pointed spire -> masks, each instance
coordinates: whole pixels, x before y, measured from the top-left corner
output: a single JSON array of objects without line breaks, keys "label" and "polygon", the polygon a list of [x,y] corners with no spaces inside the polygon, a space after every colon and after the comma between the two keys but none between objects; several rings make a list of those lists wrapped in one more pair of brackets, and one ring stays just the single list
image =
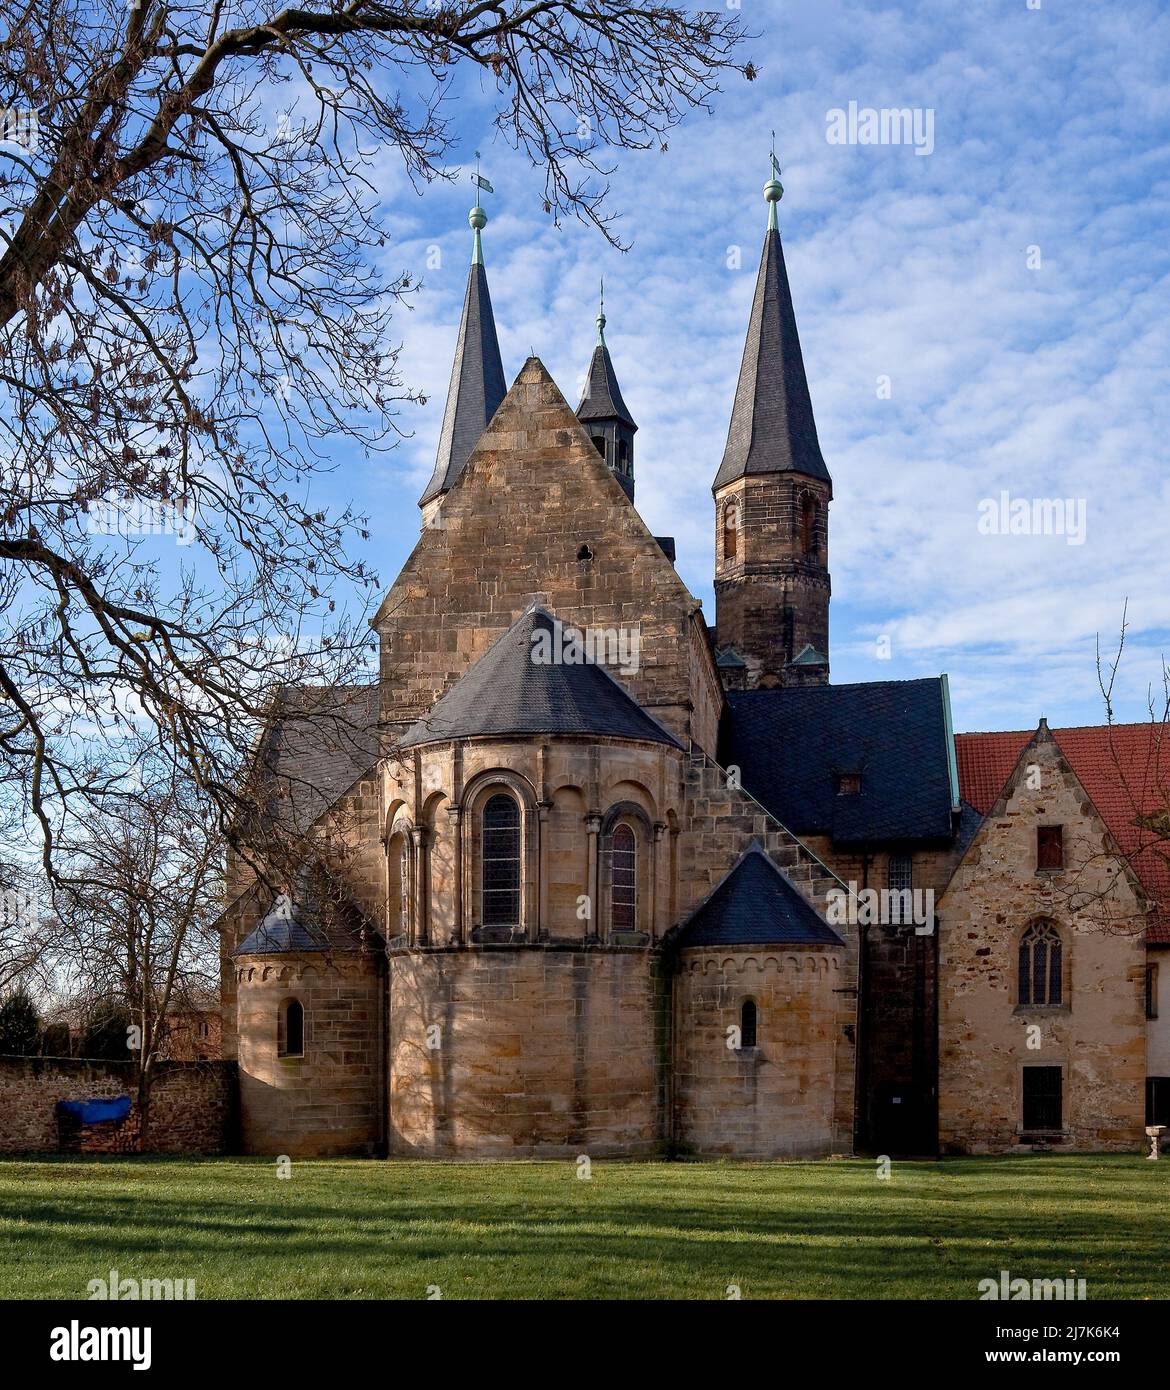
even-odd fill
[{"label": "pointed spire", "polygon": [[604,309],[604,286],[602,281],[600,308],[596,319],[598,338],[591,360],[584,393],[576,413],[580,421],[620,421],[634,431],[638,429],[622,396],[604,334],[607,321]]},{"label": "pointed spire", "polygon": [[[422,506],[449,490],[507,392],[482,251],[481,232],[488,219],[478,200],[468,219],[474,233],[471,262],[434,472],[418,503]],[[490,184],[479,176],[477,162],[476,186],[492,192]]]},{"label": "pointed spire", "polygon": [[586,428],[595,446],[632,502],[634,498],[633,437],[638,428],[622,396],[604,335],[607,320],[604,309],[604,285],[602,281],[599,311],[597,316],[598,340],[593,352],[584,392],[576,413],[578,418]]},{"label": "pointed spire", "polygon": [[775,211],[783,194],[778,164],[772,151],[772,176],[764,186],[763,194],[769,205],[768,225],[760,263],[725,451],[712,490],[747,475],[795,472],[828,482],[830,477],[820,449]]}]

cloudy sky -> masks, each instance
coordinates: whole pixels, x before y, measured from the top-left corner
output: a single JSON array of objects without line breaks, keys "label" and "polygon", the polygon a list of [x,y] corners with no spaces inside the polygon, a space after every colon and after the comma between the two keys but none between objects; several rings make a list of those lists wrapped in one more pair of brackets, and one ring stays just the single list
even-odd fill
[{"label": "cloudy sky", "polygon": [[[786,192],[779,216],[822,446],[835,483],[830,525],[832,671],[834,683],[949,673],[957,728],[971,730],[1099,722],[1095,643],[1114,644],[1128,599],[1129,637],[1118,685],[1117,717],[1140,720],[1170,644],[1170,218],[1170,17],[1160,0],[987,0],[983,3],[741,0],[759,80],[730,83],[711,116],[696,115],[672,135],[667,153],[619,155],[611,192],[627,254],[575,221],[555,229],[541,210],[541,177],[492,135],[490,91],[466,91],[457,114],[463,180],[416,193],[388,158],[383,164],[388,269],[408,268],[424,280],[411,312],[399,316],[404,378],[430,398],[402,420],[412,437],[385,459],[340,467],[332,483],[371,512],[377,568],[390,580],[417,539],[417,498],[431,472],[466,274],[470,167],[477,147],[492,183],[485,254],[508,382],[534,348],[574,405],[593,342],[598,278],[606,278],[607,337],[626,399],[640,425],[635,448],[638,507],[653,532],[677,537],[681,573],[714,621],[712,479],[721,457],[766,216],[761,194],[773,128]],[[831,113],[850,105],[933,111],[933,149],[831,142]],[[980,501],[1065,498],[1084,508],[1084,536],[981,533]]]}]

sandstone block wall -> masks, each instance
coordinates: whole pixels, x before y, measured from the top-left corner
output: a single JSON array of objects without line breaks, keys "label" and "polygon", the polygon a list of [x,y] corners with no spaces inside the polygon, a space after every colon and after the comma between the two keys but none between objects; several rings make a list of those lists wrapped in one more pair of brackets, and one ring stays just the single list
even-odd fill
[{"label": "sandstone block wall", "polygon": [[721,698],[712,679],[713,661],[706,643],[699,606],[634,509],[541,363],[529,358],[455,485],[438,506],[380,609],[376,622],[380,638],[385,717],[403,726],[422,716],[450,684],[491,647],[536,595],[561,619],[583,628],[638,627],[641,665],[632,676],[612,671],[640,703],[686,740],[714,751]]},{"label": "sandstone block wall", "polygon": [[[241,1121],[245,1152],[306,1157],[376,1152],[382,1142],[381,1071],[383,1064],[382,982],[376,957],[361,952],[237,958],[239,1016],[239,1065]],[[277,1049],[281,1005],[294,997],[304,1006],[304,1056],[280,1056]]]},{"label": "sandstone block wall", "polygon": [[504,949],[396,954],[391,961],[391,1152],[404,1155],[482,1158],[650,1155],[663,1148],[664,1023],[657,961],[649,951],[630,949]]},{"label": "sandstone block wall", "polygon": [[[732,950],[684,949],[675,981],[677,1030],[673,1087],[676,1137],[681,1150],[699,1155],[780,1158],[827,1155],[837,1147],[835,1070],[839,1028],[837,990],[840,983],[843,950],[760,948]],[[757,1007],[757,1046],[735,1050],[728,1047],[728,1028],[740,1025],[742,1003],[750,998]]]}]

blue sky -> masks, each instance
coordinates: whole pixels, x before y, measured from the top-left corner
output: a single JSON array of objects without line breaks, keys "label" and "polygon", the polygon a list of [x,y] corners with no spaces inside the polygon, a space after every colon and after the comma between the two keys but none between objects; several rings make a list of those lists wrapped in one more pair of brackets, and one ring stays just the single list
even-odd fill
[{"label": "blue sky", "polygon": [[[722,453],[766,215],[761,195],[773,127],[785,186],[780,222],[823,452],[835,481],[830,526],[832,680],[836,683],[948,672],[960,730],[1099,722],[1104,714],[1094,665],[1096,633],[1113,644],[1127,598],[1130,634],[1118,686],[1117,717],[1140,719],[1170,643],[1170,367],[1170,84],[1170,16],[1157,1],[1039,0],[877,5],[873,0],[742,0],[758,81],[730,81],[712,116],[697,114],[671,136],[667,153],[616,154],[611,198],[630,252],[614,252],[595,230],[571,221],[556,230],[541,209],[541,176],[492,135],[490,90],[460,89],[452,163],[470,170],[477,147],[496,192],[486,197],[485,255],[508,382],[534,348],[574,405],[593,342],[598,278],[605,275],[609,342],[624,394],[640,426],[635,448],[638,508],[653,532],[677,537],[680,572],[714,621],[712,480]],[[389,149],[378,161],[387,233],[386,268],[420,274],[424,288],[397,321],[405,381],[429,395],[427,406],[403,408],[409,440],[380,460],[341,459],[328,490],[354,498],[372,516],[372,560],[389,583],[417,538],[417,499],[432,468],[470,250],[468,178],[415,193]],[[931,108],[935,149],[829,143],[826,114],[855,100],[862,107]],[[1012,497],[1084,499],[1086,537],[980,534],[979,502],[1005,491]]]}]

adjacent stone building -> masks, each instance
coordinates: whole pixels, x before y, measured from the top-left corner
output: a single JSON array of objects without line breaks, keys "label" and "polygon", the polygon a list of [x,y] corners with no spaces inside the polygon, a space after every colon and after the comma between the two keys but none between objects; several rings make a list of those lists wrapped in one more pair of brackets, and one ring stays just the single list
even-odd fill
[{"label": "adjacent stone building", "polygon": [[[538,358],[530,356],[506,391],[481,244],[484,210],[473,209],[474,249],[436,465],[423,497],[420,536],[375,616],[380,678],[368,688],[286,692],[255,752],[270,821],[302,838],[299,861],[258,868],[233,858],[223,928],[223,1055],[239,1061],[242,1138],[250,1152],[461,1157],[723,1155],[771,1158],[867,1152],[917,1154],[1062,1142],[1078,1148],[1134,1145],[1145,1117],[1146,1049],[1170,1077],[1170,1046],[1148,1039],[1145,918],[1127,934],[1090,935],[1085,902],[1055,900],[1064,880],[1027,869],[1034,819],[1064,824],[1069,846],[1102,859],[1085,891],[1137,919],[1149,909],[1138,873],[1109,874],[1109,830],[1047,735],[1029,745],[1047,780],[1041,802],[1018,785],[1019,746],[990,798],[961,786],[946,678],[830,686],[828,522],[833,483],[820,450],[776,217],[780,183],[764,186],[770,213],[724,456],[714,467],[717,618],[713,628],[675,569],[673,539],[651,535],[635,508],[635,425],[606,342],[604,313],[582,401],[572,410]],[[1055,1004],[1012,995],[1022,950],[1050,963],[1053,938],[1028,933],[1049,921],[1061,933],[1064,992]]]}]

